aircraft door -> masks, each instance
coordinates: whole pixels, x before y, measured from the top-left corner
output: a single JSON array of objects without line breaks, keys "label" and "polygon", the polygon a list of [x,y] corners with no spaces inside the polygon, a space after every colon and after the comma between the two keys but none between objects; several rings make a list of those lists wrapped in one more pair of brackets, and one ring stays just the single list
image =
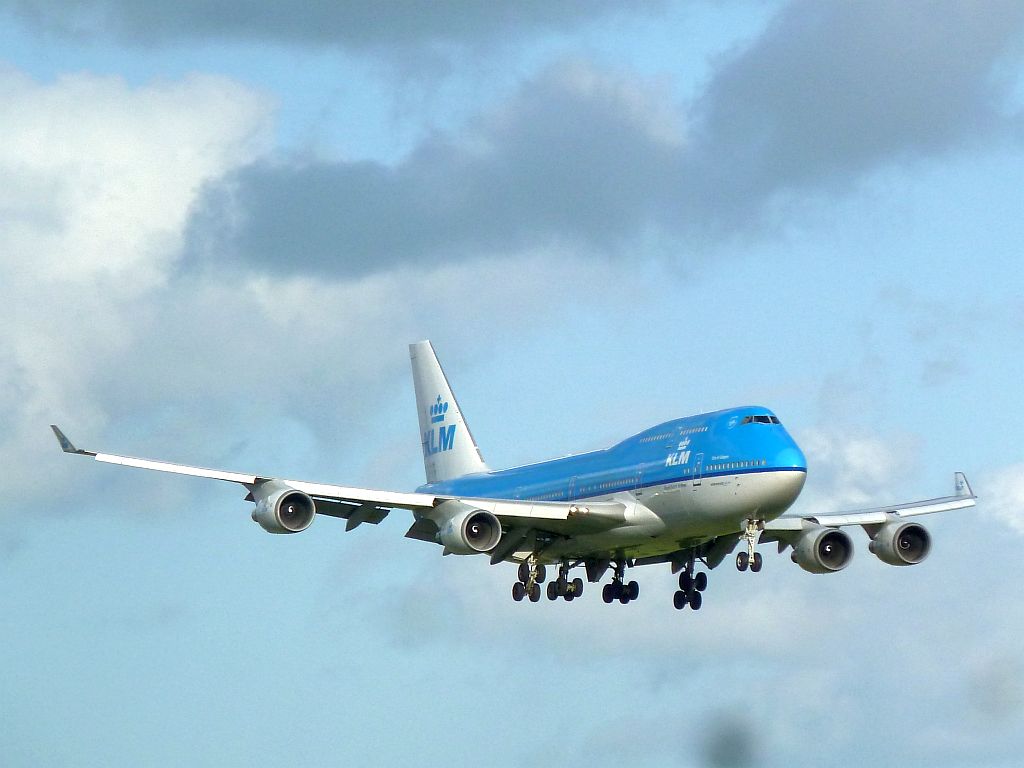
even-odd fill
[{"label": "aircraft door", "polygon": [[696,488],[700,486],[701,482],[703,466],[703,453],[697,453],[695,460],[695,467],[693,481],[693,487]]}]

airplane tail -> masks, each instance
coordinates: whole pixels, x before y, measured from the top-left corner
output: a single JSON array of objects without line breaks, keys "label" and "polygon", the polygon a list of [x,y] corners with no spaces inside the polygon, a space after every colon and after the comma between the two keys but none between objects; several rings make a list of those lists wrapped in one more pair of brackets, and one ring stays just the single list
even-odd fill
[{"label": "airplane tail", "polygon": [[467,425],[430,342],[423,341],[409,345],[427,483],[438,482],[468,474],[488,471],[487,467]]}]

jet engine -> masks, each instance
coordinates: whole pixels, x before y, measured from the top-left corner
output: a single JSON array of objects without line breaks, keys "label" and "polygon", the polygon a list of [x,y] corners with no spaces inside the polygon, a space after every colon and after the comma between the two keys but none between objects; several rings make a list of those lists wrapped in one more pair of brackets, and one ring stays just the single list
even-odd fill
[{"label": "jet engine", "polygon": [[464,508],[451,516],[439,526],[438,540],[448,550],[457,554],[473,554],[490,551],[497,545],[501,537],[502,531],[500,522],[492,513],[459,505]]},{"label": "jet engine", "polygon": [[283,534],[296,533],[305,530],[312,522],[315,515],[315,503],[307,494],[280,483],[265,483],[255,488],[252,493],[257,505],[250,516],[268,533]]},{"label": "jet engine", "polygon": [[931,544],[928,532],[921,524],[894,520],[881,526],[874,535],[869,545],[869,550],[885,563],[900,566],[917,564],[925,559],[929,553]]},{"label": "jet engine", "polygon": [[853,545],[849,536],[840,529],[819,526],[803,532],[795,543],[792,560],[806,571],[819,574],[840,571],[848,565],[853,556]]}]

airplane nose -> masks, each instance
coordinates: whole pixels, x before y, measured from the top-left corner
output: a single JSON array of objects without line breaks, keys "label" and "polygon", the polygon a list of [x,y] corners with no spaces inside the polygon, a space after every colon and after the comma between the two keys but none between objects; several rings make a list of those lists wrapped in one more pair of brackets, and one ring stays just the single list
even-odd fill
[{"label": "airplane nose", "polygon": [[774,460],[774,467],[781,469],[793,469],[806,471],[806,459],[802,451],[795,444],[785,447],[777,453]]}]

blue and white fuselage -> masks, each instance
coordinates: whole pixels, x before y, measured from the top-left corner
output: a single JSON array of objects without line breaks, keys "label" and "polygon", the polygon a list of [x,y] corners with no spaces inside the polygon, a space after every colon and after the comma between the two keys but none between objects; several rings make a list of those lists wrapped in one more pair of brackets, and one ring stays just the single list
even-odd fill
[{"label": "blue and white fuselage", "polygon": [[790,507],[801,491],[806,477],[806,461],[802,451],[769,408],[746,406],[669,421],[639,433],[606,449],[504,470],[477,473],[424,485],[417,491],[443,496],[547,502],[624,501],[628,508],[623,526],[590,535],[582,534],[555,546],[547,553],[556,558],[610,548],[632,558],[675,551],[688,543],[743,529],[744,520],[774,520]]}]

